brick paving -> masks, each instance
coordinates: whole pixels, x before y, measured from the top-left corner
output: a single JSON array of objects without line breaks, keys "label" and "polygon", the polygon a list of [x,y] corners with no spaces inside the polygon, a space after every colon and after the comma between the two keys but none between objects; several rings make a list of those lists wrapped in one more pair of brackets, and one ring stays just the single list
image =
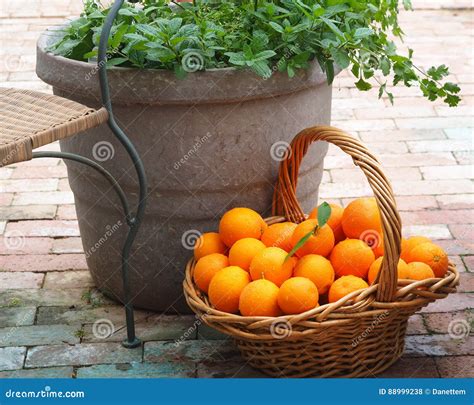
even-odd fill
[{"label": "brick paving", "polygon": [[[123,349],[118,342],[124,337],[123,309],[95,290],[82,251],[71,192],[67,184],[64,164],[53,159],[42,159],[3,168],[0,174],[0,377],[256,377],[261,375],[243,363],[232,344],[221,335],[196,323],[192,316],[170,316],[141,311],[137,312],[137,330],[145,343],[143,347],[131,350]],[[415,13],[402,12],[401,19],[407,35],[406,46],[414,47],[417,64],[424,66],[444,62],[450,65],[454,81],[461,83],[463,100],[460,107],[450,110],[440,102],[430,103],[420,97],[416,89],[397,88],[395,106],[377,98],[375,92],[359,93],[346,72],[339,75],[334,84],[333,124],[358,136],[378,155],[393,185],[404,224],[405,235],[423,234],[437,240],[448,252],[462,274],[460,292],[425,308],[410,319],[405,356],[381,376],[388,377],[470,377],[474,376],[473,339],[469,332],[473,323],[474,280],[472,154],[474,83],[472,47],[473,13],[470,1],[457,0],[437,2],[417,0]],[[52,91],[35,76],[35,41],[41,31],[79,13],[82,1],[34,0],[26,7],[16,0],[0,0],[0,86]],[[350,159],[334,148],[330,148],[321,192],[323,199],[345,203],[352,198],[370,194],[367,184]],[[107,320],[116,332],[104,340],[94,326],[98,320]],[[187,339],[177,345],[172,342],[183,337]],[[47,149],[59,149],[56,144]]]}]

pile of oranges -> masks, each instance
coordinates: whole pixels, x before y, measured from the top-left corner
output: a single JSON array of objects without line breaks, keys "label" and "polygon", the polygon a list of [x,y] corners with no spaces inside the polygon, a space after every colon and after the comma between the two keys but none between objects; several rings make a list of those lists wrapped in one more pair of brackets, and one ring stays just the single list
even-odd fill
[{"label": "pile of oranges", "polygon": [[[288,222],[278,223],[268,226],[258,213],[248,208],[234,208],[224,214],[219,225],[219,233],[210,232],[201,235],[194,248],[196,263],[194,274],[194,281],[201,291],[207,294],[213,307],[223,312],[239,313],[244,316],[278,316],[284,314],[298,314],[314,308],[324,303],[332,303],[351,293],[368,287],[376,278],[382,263],[384,249],[380,214],[374,198],[362,198],[352,201],[345,209],[332,203],[329,217],[323,227],[318,224],[318,208],[314,209],[307,220],[299,224]],[[398,268],[398,279],[420,280],[444,276],[448,269],[448,258],[444,250],[427,238],[417,236],[402,240],[402,250]]]}]

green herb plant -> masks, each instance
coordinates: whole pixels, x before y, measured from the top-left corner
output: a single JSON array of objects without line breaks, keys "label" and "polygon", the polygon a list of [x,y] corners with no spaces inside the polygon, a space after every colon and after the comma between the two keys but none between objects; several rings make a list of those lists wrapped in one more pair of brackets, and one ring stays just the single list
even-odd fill
[{"label": "green herb plant", "polygon": [[[142,0],[137,3],[125,2],[113,27],[109,43],[108,65],[115,66],[173,70],[179,78],[199,70],[231,67],[249,69],[267,79],[276,71],[285,72],[292,78],[300,69],[307,69],[312,61],[318,61],[331,84],[338,69],[349,69],[355,77],[355,84],[360,91],[369,91],[374,85],[379,87],[379,97],[385,95],[393,102],[392,87],[402,82],[406,87],[418,86],[425,97],[432,101],[441,98],[450,106],[458,105],[460,88],[456,84],[446,81],[449,71],[445,65],[430,68],[425,71],[413,64],[413,52],[410,48],[406,56],[399,53],[393,39],[402,38],[404,34],[398,23],[399,8],[403,5],[406,10],[411,8],[410,0],[273,0],[195,0],[191,2],[177,2],[166,0]],[[79,19],[71,21],[60,33],[60,39],[49,48],[53,53],[81,61],[95,61],[101,29],[108,11],[98,0],[85,0],[84,11]]]}]

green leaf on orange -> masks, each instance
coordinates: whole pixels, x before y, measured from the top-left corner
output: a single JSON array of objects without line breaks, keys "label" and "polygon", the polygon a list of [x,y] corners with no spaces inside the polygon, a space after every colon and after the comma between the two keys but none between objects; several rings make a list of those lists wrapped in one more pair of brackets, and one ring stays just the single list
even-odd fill
[{"label": "green leaf on orange", "polygon": [[316,225],[314,229],[309,232],[302,237],[288,254],[285,259],[285,262],[291,258],[302,246],[304,246],[311,236],[315,235],[320,227],[323,227],[327,222],[331,214],[331,207],[327,202],[323,202],[318,208],[318,216],[317,220],[319,225]]},{"label": "green leaf on orange", "polygon": [[331,208],[329,204],[327,202],[323,202],[318,208],[318,213],[317,218],[319,227],[323,227],[327,222],[329,219],[331,215]]}]

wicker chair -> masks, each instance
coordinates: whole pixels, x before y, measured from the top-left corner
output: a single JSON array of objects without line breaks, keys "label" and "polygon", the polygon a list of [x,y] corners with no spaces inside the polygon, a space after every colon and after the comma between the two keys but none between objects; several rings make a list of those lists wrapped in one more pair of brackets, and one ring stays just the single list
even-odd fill
[{"label": "wicker chair", "polygon": [[[4,88],[0,90],[0,167],[37,158],[52,157],[70,160],[87,165],[105,177],[119,196],[128,227],[128,233],[122,252],[122,275],[124,291],[124,300],[127,328],[127,338],[122,344],[128,348],[138,347],[141,343],[135,335],[133,305],[130,298],[129,277],[129,258],[133,243],[143,217],[146,201],[147,184],[143,164],[135,148],[126,135],[117,124],[114,118],[109,91],[106,67],[108,40],[113,22],[125,0],[116,0],[112,7],[104,24],[100,40],[98,59],[98,67],[102,99],[104,107],[96,110],[64,98],[32,91]],[[83,156],[62,152],[34,152],[33,149],[74,135],[105,123],[106,122],[130,156],[138,177],[140,190],[136,210],[131,211],[128,200],[121,187],[111,174],[96,162]]]}]

